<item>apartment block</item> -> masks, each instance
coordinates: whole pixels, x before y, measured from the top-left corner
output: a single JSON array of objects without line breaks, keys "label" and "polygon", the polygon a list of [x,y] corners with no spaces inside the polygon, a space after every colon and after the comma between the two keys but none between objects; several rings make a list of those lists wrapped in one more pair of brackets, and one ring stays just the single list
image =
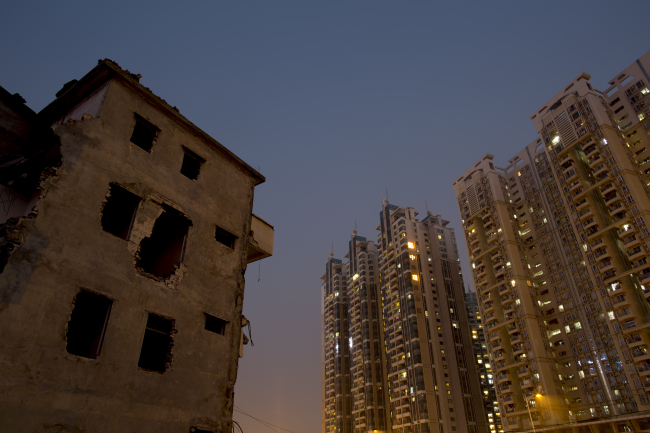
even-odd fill
[{"label": "apartment block", "polygon": [[392,426],[394,432],[405,433],[452,432],[475,433],[488,431],[472,344],[463,291],[464,286],[459,262],[454,229],[447,227],[449,222],[430,212],[420,221],[416,218],[418,214],[413,208],[396,206],[383,199],[377,242],[380,251],[379,262],[382,277],[381,286],[384,308],[384,319]]},{"label": "apartment block", "polygon": [[504,431],[582,428],[601,432],[650,430],[650,394],[650,356],[648,352],[650,320],[650,266],[648,262],[650,234],[649,167],[647,105],[650,60],[648,53],[615,77],[602,92],[593,86],[587,73],[580,74],[530,116],[539,136],[501,167],[494,164],[492,155],[486,154],[453,183],[460,210],[482,320],[485,330]]},{"label": "apartment block", "polygon": [[374,243],[358,235],[353,229],[346,257],[349,261],[344,264],[330,253],[322,290],[323,310],[323,362],[324,368],[323,431],[349,432],[360,433],[379,431],[390,431],[390,419],[388,411],[388,388],[386,382],[387,373],[386,369],[378,256]]},{"label": "apartment block", "polygon": [[[398,207],[384,200],[380,214],[379,234],[376,243],[352,232],[345,264],[329,255],[322,286],[323,312],[323,431],[366,433],[381,431],[402,433],[457,432],[485,433],[489,432],[466,307],[455,236],[447,221],[429,212],[421,222],[413,208]],[[349,365],[346,360],[346,347],[349,347]],[[342,370],[336,367],[339,357]]]},{"label": "apartment block", "polygon": [[324,281],[321,286],[322,338],[322,345],[323,369],[322,373],[323,383],[322,432],[352,433],[352,404],[350,374],[350,321],[348,311],[349,304],[347,286],[349,278],[348,264],[344,264],[340,259],[335,259],[330,251],[326,267],[326,273],[320,278]]},{"label": "apartment block", "polygon": [[476,293],[466,288],[465,293],[465,300],[469,325],[473,344],[473,348],[481,389],[484,407],[487,418],[490,431],[494,433],[498,432],[503,433],[498,404],[496,397],[492,368],[489,362],[489,355],[487,347],[487,342],[482,323],[478,301]]},{"label": "apartment block", "polygon": [[241,330],[249,322],[242,316],[246,264],[272,255],[274,227],[252,214],[254,190],[265,178],[140,83],[140,77],[104,59],[84,77],[67,83],[39,114],[29,109],[19,95],[0,90],[0,309],[0,366],[0,432],[26,431],[35,432],[56,431],[123,432],[127,431],[230,432],[239,357],[248,339]]},{"label": "apartment block", "polygon": [[348,253],[345,257],[349,259],[348,264],[349,273],[348,288],[350,328],[350,362],[353,426],[353,433],[359,433],[381,431],[391,431],[389,414],[386,357],[382,311],[382,301],[380,289],[380,270],[378,264],[379,257],[375,244],[363,237],[357,235],[356,230],[352,230]]}]

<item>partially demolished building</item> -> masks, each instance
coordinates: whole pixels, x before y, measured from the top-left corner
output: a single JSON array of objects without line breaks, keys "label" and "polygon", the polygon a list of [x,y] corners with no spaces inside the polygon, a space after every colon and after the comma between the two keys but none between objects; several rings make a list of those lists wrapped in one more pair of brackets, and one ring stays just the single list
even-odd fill
[{"label": "partially demolished building", "polygon": [[0,431],[59,432],[176,432],[231,432],[234,387],[241,345],[247,340],[240,328],[247,322],[242,313],[246,264],[272,255],[273,227],[252,214],[254,190],[265,178],[140,83],[140,76],[121,69],[114,61],[103,60],[82,79],[65,84],[54,101],[37,114],[26,107],[19,95],[11,95],[0,88],[0,333]]}]

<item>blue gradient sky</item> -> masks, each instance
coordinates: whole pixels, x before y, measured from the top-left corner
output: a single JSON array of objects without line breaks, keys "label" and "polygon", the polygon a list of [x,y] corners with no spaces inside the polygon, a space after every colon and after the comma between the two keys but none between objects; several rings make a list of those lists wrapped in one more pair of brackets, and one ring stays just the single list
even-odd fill
[{"label": "blue gradient sky", "polygon": [[[431,210],[452,221],[462,238],[451,182],[485,153],[492,152],[500,165],[536,137],[529,116],[582,70],[592,74],[594,86],[603,89],[609,79],[650,49],[649,28],[642,18],[650,12],[648,1],[468,1],[464,2],[308,1],[266,1],[126,2],[9,2],[0,15],[0,85],[12,93],[19,92],[36,112],[48,104],[66,81],[84,76],[103,57],[115,60],[124,68],[143,75],[141,82],[267,177],[267,182],[256,189],[255,212],[275,226],[275,256],[261,262],[261,282],[257,263],[248,268],[244,314],[252,321],[254,347],[247,346],[241,361],[234,404],[260,418],[298,433],[318,433],[321,427],[320,280],[332,242],[336,257],[342,258],[356,218],[359,234],[375,240],[381,199],[387,188],[390,202],[425,212],[425,199]],[[241,415],[234,414],[246,433],[272,431]],[[468,277],[466,252],[461,243],[462,262]]]}]

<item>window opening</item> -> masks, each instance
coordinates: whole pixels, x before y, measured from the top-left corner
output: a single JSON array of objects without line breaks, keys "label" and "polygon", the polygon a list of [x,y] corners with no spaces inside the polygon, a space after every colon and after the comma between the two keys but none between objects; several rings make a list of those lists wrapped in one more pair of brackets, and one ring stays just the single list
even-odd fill
[{"label": "window opening", "polygon": [[229,248],[234,249],[235,241],[238,237],[234,235],[218,226],[217,225],[215,235],[215,239],[220,243],[228,247]]},{"label": "window opening", "polygon": [[154,125],[137,114],[135,114],[136,118],[136,122],[130,141],[147,152],[150,152],[154,143],[158,133],[160,130]]},{"label": "window opening", "polygon": [[150,237],[143,239],[141,243],[138,265],[144,271],[158,277],[169,278],[176,270],[182,261],[185,250],[188,231],[191,225],[191,221],[184,216],[177,210],[167,205],[162,204],[164,211],[158,218],[155,223]]},{"label": "window opening", "polygon": [[168,369],[172,361],[172,351],[173,343],[172,334],[174,330],[174,321],[154,314],[149,313],[143,340],[141,352],[138,365],[141,369],[163,373]]},{"label": "window opening", "polygon": [[125,240],[129,239],[138,206],[141,200],[141,198],[116,184],[111,183],[109,187],[109,192],[102,213],[102,218],[101,222],[103,230]]},{"label": "window opening", "polygon": [[190,179],[195,180],[197,179],[200,171],[201,165],[206,161],[200,157],[196,154],[183,146],[184,156],[181,169],[181,174],[182,174]]},{"label": "window opening", "polygon": [[82,290],[76,296],[74,302],[74,306],[68,326],[67,337],[67,351],[71,354],[92,359],[96,359],[100,353],[113,301],[101,295]]},{"label": "window opening", "polygon": [[205,329],[212,332],[222,335],[225,335],[225,329],[228,322],[224,320],[214,316],[205,313],[206,320],[205,325]]}]

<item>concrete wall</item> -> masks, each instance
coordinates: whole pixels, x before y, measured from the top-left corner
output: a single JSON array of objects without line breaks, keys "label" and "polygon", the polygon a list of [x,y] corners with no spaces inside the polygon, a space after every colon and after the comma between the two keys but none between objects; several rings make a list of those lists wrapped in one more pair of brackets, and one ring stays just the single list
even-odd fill
[{"label": "concrete wall", "polygon": [[[99,116],[55,126],[61,141],[62,166],[40,185],[44,192],[36,205],[36,217],[10,220],[12,233],[17,234],[18,243],[0,277],[0,432],[189,432],[192,426],[225,433],[231,430],[233,391],[236,378],[247,249],[253,200],[254,179],[200,138],[114,78]],[[191,220],[182,267],[167,281],[154,280],[135,268],[139,241],[149,235],[163,203],[180,211]],[[66,334],[75,296],[82,288],[107,296],[113,303],[101,352],[95,360],[72,355],[66,351]],[[137,368],[148,314],[155,313],[175,320],[172,364],[163,374]],[[129,242],[102,230],[101,215],[110,183],[116,183],[142,197]],[[150,154],[129,142],[135,123],[134,111],[161,129]],[[180,173],[184,152],[183,145],[205,159],[197,180],[191,180]],[[224,336],[205,330],[205,312],[228,321]],[[233,250],[214,240],[216,224],[238,237]]]}]

